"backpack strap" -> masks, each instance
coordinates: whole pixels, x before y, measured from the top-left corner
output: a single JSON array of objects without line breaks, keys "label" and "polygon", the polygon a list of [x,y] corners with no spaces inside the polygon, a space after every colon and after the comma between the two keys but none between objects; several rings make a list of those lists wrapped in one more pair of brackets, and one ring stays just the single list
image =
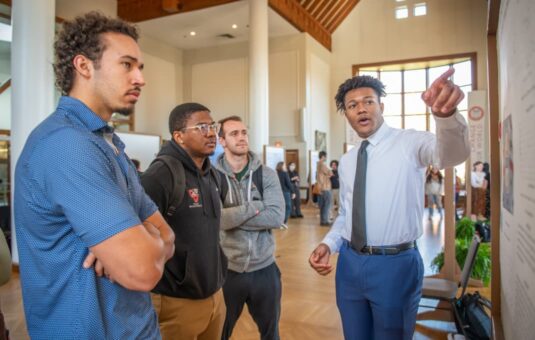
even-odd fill
[{"label": "backpack strap", "polygon": [[225,199],[229,189],[228,182],[226,181],[225,174],[221,171],[213,167],[211,167],[211,171],[213,171],[213,176],[216,180],[217,185],[219,190],[221,202],[225,203]]},{"label": "backpack strap", "polygon": [[185,194],[186,182],[184,166],[179,160],[174,157],[167,155],[159,155],[151,164],[151,166],[157,162],[162,162],[168,169],[171,174],[172,180],[173,185],[172,186],[171,195],[169,200],[169,204],[165,212],[165,216],[172,217],[182,202]]},{"label": "backpack strap", "polygon": [[262,198],[263,198],[263,193],[264,189],[263,184],[263,170],[262,172],[263,165],[261,165],[253,172],[252,176],[252,180],[253,182],[256,186]]}]

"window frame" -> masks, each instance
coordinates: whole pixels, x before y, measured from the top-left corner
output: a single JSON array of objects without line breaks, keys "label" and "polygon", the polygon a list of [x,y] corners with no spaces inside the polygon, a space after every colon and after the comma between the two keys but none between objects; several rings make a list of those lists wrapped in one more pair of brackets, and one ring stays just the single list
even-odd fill
[{"label": "window frame", "polygon": [[[405,98],[406,94],[405,89],[405,72],[408,71],[425,69],[426,81],[426,87],[429,87],[430,83],[434,79],[429,79],[429,69],[437,66],[429,66],[434,62],[439,62],[443,61],[445,65],[453,66],[455,64],[469,60],[471,61],[471,76],[472,80],[471,87],[471,91],[474,91],[478,89],[477,82],[477,52],[469,52],[471,53],[466,53],[447,55],[433,56],[429,57],[398,60],[361,64],[356,64],[352,65],[352,76],[358,75],[361,70],[368,72],[377,72],[379,79],[381,79],[381,72],[395,71],[393,70],[383,71],[380,69],[387,66],[390,68],[399,65],[399,69],[396,71],[401,71],[401,128],[405,130],[405,116],[412,116],[415,114],[406,114],[405,109]],[[430,131],[430,121],[431,113],[426,105],[425,109],[426,123],[426,131]],[[408,68],[407,65],[416,63],[422,63],[425,67],[413,68]],[[370,70],[374,68],[376,70]],[[408,93],[414,93],[413,91]]]}]

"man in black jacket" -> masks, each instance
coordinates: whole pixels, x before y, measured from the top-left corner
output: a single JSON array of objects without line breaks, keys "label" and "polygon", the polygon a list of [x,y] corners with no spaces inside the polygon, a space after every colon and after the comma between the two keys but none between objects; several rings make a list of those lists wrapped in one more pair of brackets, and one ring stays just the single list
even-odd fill
[{"label": "man in black jacket", "polygon": [[[162,339],[220,339],[226,311],[221,288],[227,272],[227,261],[219,243],[220,210],[219,181],[215,172],[211,167],[208,157],[215,149],[218,126],[211,117],[209,109],[197,103],[186,103],[175,107],[169,117],[169,128],[173,139],[161,148],[158,158],[164,158],[169,156],[182,163],[155,161],[143,174],[142,183],[147,193],[157,205],[176,235],[175,244],[176,250],[174,255],[166,264],[163,277],[152,292],[152,299],[159,320]],[[180,203],[176,204],[176,191],[182,194]]]}]

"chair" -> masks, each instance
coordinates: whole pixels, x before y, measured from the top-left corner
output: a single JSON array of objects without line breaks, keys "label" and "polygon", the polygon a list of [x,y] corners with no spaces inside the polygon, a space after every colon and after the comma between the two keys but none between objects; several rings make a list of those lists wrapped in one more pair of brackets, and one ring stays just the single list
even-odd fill
[{"label": "chair", "polygon": [[428,299],[439,300],[439,303],[435,306],[420,305],[420,307],[433,308],[434,310],[418,313],[417,320],[430,320],[455,321],[455,303],[458,289],[462,288],[460,299],[464,296],[471,274],[479,246],[481,242],[477,235],[473,237],[463,268],[459,282],[455,282],[450,280],[438,278],[424,278],[422,289],[422,298]]}]

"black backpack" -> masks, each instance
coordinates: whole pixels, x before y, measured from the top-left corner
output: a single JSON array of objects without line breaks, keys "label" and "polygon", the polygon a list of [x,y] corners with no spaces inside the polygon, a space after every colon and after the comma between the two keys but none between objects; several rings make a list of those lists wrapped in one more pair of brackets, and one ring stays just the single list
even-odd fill
[{"label": "black backpack", "polygon": [[[171,196],[169,205],[164,212],[165,216],[172,217],[182,202],[185,194],[186,182],[185,172],[183,164],[177,159],[169,155],[160,155],[151,162],[149,167],[158,162],[162,162],[168,169],[171,174],[172,178],[173,187],[171,191]],[[220,193],[220,198],[223,200],[226,195],[228,190],[228,186],[224,180],[225,187],[222,187],[221,174],[211,166],[210,168],[210,172],[213,178],[215,179],[217,187]]]},{"label": "black backpack", "polygon": [[466,339],[475,340],[490,340],[491,336],[491,320],[490,316],[485,309],[491,310],[491,302],[481,296],[477,290],[474,294],[468,293],[464,295],[461,299],[456,299],[454,308],[455,308],[456,317],[455,319],[458,332],[465,335]]}]

